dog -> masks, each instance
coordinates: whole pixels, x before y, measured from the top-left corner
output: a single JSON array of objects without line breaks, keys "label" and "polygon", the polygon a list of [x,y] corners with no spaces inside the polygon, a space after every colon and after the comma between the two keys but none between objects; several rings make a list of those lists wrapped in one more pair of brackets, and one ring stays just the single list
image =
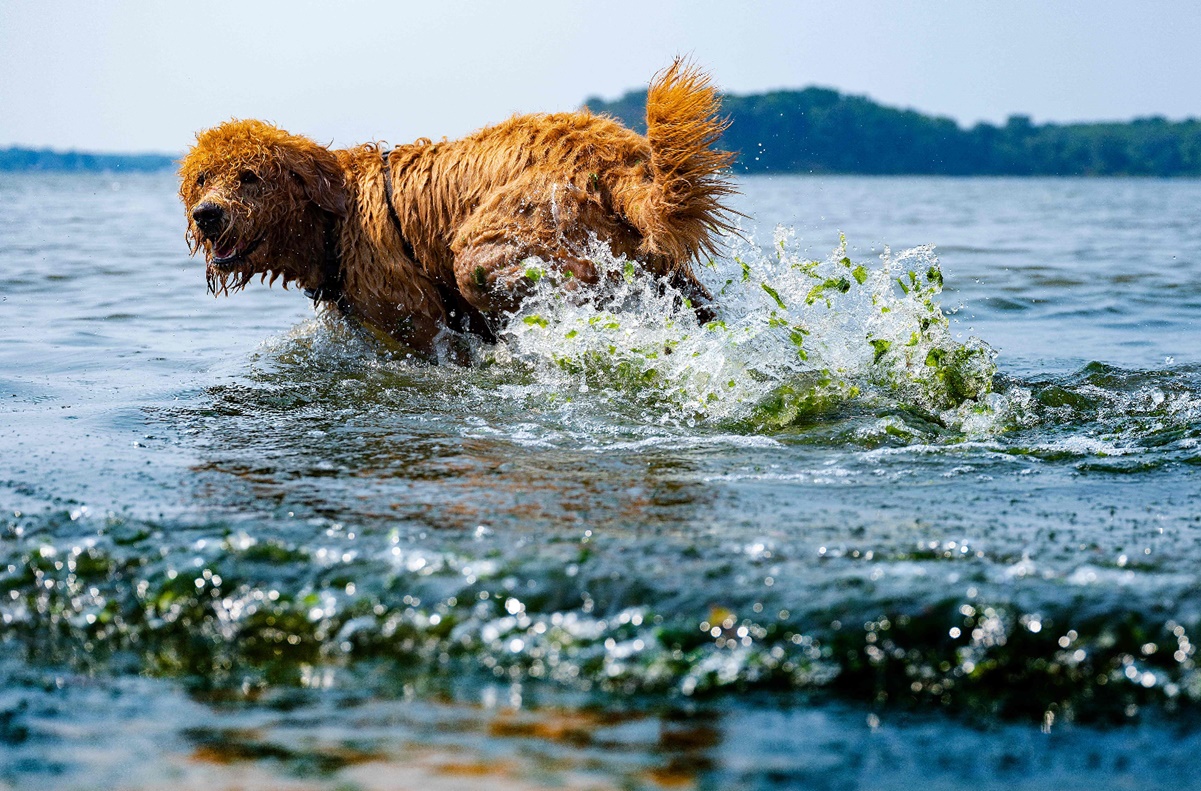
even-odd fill
[{"label": "dog", "polygon": [[679,59],[652,80],[647,94],[647,135],[639,135],[609,117],[586,112],[520,115],[456,141],[420,141],[388,150],[376,142],[336,151],[258,120],[233,120],[202,132],[180,164],[180,196],[186,208],[190,252],[204,251],[209,290],[216,295],[241,290],[255,276],[298,286],[319,305],[329,306],[433,359],[449,331],[494,338],[503,321],[532,289],[528,259],[541,259],[549,276],[565,290],[587,289],[602,279],[587,254],[598,241],[677,290],[706,321],[711,297],[691,268],[703,256],[717,254],[717,234],[731,230],[731,211],[722,201],[735,192],[728,175],[733,154],[713,148],[728,123],[719,117],[719,99],[709,77]]}]

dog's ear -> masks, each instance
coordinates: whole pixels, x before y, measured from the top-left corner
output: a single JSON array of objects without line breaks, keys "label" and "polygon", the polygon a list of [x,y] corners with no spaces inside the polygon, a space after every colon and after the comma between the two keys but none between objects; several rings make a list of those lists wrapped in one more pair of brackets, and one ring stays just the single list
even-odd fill
[{"label": "dog's ear", "polygon": [[308,198],[324,210],[329,212],[340,218],[345,217],[348,212],[348,197],[343,172],[336,158],[329,150],[314,144],[311,149],[289,151],[283,164],[293,177],[297,179],[303,188]]}]

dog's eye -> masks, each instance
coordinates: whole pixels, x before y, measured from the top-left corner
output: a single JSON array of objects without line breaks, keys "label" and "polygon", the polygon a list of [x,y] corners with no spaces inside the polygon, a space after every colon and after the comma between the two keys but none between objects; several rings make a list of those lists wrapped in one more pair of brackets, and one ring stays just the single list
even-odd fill
[{"label": "dog's eye", "polygon": [[197,187],[203,187],[207,179],[207,174],[202,171],[197,177],[195,182]]},{"label": "dog's eye", "polygon": [[242,186],[246,186],[256,184],[261,181],[258,175],[250,171],[242,171],[239,175],[239,182]]}]

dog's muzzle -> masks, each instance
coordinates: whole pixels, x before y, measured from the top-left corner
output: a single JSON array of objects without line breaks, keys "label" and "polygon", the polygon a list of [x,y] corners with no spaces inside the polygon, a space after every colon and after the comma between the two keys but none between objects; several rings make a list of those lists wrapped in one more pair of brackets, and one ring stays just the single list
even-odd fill
[{"label": "dog's muzzle", "polygon": [[192,218],[203,235],[210,239],[216,239],[224,232],[227,222],[226,212],[218,205],[207,202],[202,202],[195,207],[191,213]]}]

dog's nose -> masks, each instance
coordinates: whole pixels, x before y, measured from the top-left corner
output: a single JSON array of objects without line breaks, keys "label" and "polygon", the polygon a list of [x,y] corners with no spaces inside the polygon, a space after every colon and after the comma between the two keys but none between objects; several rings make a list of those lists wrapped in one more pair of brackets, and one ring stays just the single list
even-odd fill
[{"label": "dog's nose", "polygon": [[224,229],[225,219],[225,211],[219,206],[212,203],[204,202],[196,206],[191,213],[193,219],[198,227],[206,236],[213,237],[219,236]]}]

